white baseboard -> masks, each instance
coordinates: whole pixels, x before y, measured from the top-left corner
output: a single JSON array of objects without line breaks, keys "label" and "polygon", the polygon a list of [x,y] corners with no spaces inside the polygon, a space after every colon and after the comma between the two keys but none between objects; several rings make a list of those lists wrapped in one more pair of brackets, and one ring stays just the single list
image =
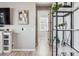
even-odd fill
[{"label": "white baseboard", "polygon": [[2,51],[4,52],[0,51],[0,53],[10,53],[12,51]]},{"label": "white baseboard", "polygon": [[35,51],[35,49],[12,49],[12,51]]},{"label": "white baseboard", "polygon": [[3,52],[1,51],[0,51],[1,54]]}]

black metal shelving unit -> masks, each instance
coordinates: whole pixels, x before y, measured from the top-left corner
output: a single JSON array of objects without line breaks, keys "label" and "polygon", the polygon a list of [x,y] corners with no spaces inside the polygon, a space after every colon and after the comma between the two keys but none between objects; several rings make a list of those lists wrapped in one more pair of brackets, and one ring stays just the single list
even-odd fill
[{"label": "black metal shelving unit", "polygon": [[[59,17],[63,17],[63,24],[64,22],[64,17],[69,16],[67,15],[71,15],[70,22],[71,20],[70,26],[71,24],[71,28],[69,29],[73,29],[72,22],[74,21],[72,19],[73,13],[75,10],[73,12],[71,11],[66,11],[62,10],[64,11],[58,11],[54,12],[57,14],[55,15],[52,16],[55,17],[56,17],[56,56],[58,56],[58,46],[57,41],[58,35],[58,31],[61,31],[57,29],[59,28],[57,27],[58,25],[58,19]],[[73,40],[72,35],[72,31],[70,31],[71,35],[70,43],[71,49],[73,46]],[[67,8],[65,9],[69,8],[72,8],[72,1],[71,3],[70,1],[71,5],[70,6],[66,5],[65,5],[61,8]],[[62,16],[60,15],[58,15],[58,13],[66,13],[66,14]],[[64,38],[64,31],[62,29],[63,33],[63,40]],[[56,2],[56,6],[58,3],[59,2]],[[72,52],[71,55],[72,57]],[[52,50],[53,50],[53,49],[52,48]],[[52,55],[53,55],[53,54],[52,53]]]}]

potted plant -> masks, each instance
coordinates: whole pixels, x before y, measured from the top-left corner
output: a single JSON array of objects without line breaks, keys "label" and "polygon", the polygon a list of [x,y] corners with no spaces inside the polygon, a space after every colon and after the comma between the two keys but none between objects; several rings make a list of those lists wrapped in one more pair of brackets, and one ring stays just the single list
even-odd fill
[{"label": "potted plant", "polygon": [[68,24],[66,23],[61,23],[60,25],[59,23],[57,27],[61,28],[60,29],[66,25]]},{"label": "potted plant", "polygon": [[[62,8],[62,4],[55,4],[53,5],[52,3],[51,10],[52,8],[52,13],[50,14],[54,14],[54,12],[58,11],[61,6]],[[50,15],[49,13],[48,15]]]},{"label": "potted plant", "polygon": [[62,7],[62,4],[54,4],[54,6],[53,4],[51,8],[53,12],[53,13],[59,10],[60,7]]},{"label": "potted plant", "polygon": [[53,42],[56,38],[57,40],[57,44],[61,43],[60,42],[59,38],[54,37],[54,38]]},{"label": "potted plant", "polygon": [[[62,4],[55,4],[51,6],[52,12],[53,15],[54,13],[54,12],[58,11],[61,6],[62,8]],[[57,40],[57,44],[61,43],[60,42],[59,38],[55,37],[54,38],[53,42],[56,38]],[[62,24],[58,26],[64,25],[65,24]]]}]

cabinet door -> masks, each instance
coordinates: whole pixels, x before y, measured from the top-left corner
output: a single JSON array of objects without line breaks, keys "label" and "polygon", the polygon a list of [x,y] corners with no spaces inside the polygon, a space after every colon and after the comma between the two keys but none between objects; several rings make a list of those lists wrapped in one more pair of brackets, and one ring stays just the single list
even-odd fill
[{"label": "cabinet door", "polygon": [[2,41],[3,43],[2,38],[3,38],[2,35],[2,31],[0,31],[0,52],[1,54],[3,50],[2,45]]},{"label": "cabinet door", "polygon": [[10,32],[3,32],[3,49],[5,53],[7,52],[11,52],[12,48],[12,36],[11,38],[12,33]]}]

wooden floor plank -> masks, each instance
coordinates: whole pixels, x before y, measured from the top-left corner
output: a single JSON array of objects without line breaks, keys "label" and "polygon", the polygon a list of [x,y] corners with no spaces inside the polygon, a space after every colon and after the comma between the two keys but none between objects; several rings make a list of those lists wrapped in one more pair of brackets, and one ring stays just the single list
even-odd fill
[{"label": "wooden floor plank", "polygon": [[34,52],[32,51],[13,51],[10,53],[6,53],[0,54],[0,56],[35,56]]}]

